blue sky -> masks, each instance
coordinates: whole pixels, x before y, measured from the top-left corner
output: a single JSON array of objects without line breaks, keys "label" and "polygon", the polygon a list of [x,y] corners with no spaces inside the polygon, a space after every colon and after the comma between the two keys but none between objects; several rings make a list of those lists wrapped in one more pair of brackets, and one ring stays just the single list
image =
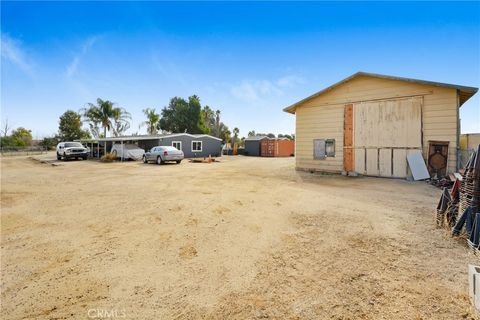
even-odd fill
[{"label": "blue sky", "polygon": [[[317,2],[299,3],[249,3],[81,2],[7,2],[1,1],[1,118],[16,127],[23,126],[31,129],[37,138],[55,133],[58,128],[58,117],[67,109],[78,110],[98,97],[111,100],[128,110],[133,116],[131,132],[146,132],[138,125],[144,120],[141,110],[147,107],[163,108],[173,96],[199,95],[202,103],[222,111],[223,120],[230,128],[239,127],[242,136],[249,131],[283,133],[294,133],[294,116],[282,112],[282,108],[358,71],[364,71],[479,87],[480,83],[480,6],[479,2],[374,3],[370,2],[336,3]],[[479,93],[461,108],[462,132],[480,132],[480,102]]]}]

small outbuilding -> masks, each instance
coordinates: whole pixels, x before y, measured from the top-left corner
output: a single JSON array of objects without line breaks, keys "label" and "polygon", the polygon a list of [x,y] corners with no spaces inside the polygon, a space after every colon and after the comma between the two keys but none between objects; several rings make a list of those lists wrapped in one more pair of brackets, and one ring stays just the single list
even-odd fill
[{"label": "small outbuilding", "polygon": [[264,140],[270,139],[270,138],[266,136],[262,136],[256,135],[245,138],[244,142],[245,146],[244,154],[248,156],[261,156],[261,142]]},{"label": "small outbuilding", "polygon": [[459,107],[477,92],[479,88],[361,72],[359,72],[285,108],[284,111],[296,115],[296,168],[301,170],[359,174],[374,176],[406,178],[409,174],[406,155],[421,152],[431,175],[441,176],[458,170],[458,154],[460,130]]},{"label": "small outbuilding", "polygon": [[263,139],[261,142],[261,157],[289,157],[294,155],[295,146],[295,142],[286,138],[278,138],[274,139]]},{"label": "small outbuilding", "polygon": [[221,157],[222,139],[205,134],[175,133],[177,134],[144,135],[125,136],[104,138],[99,138],[98,141],[102,146],[106,146],[107,151],[111,150],[113,144],[134,144],[145,150],[149,150],[156,146],[172,146],[184,152],[185,158],[195,158],[212,156],[213,157]]}]

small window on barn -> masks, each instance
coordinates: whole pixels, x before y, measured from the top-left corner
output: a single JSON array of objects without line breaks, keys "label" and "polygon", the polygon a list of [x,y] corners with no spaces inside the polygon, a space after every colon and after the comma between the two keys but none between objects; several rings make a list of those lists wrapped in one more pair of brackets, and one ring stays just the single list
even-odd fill
[{"label": "small window on barn", "polygon": [[315,139],[314,142],[314,159],[316,159],[321,160],[326,158],[327,157],[335,157],[335,139]]},{"label": "small window on barn", "polygon": [[192,152],[201,152],[202,150],[202,141],[192,141]]},{"label": "small window on barn", "polygon": [[328,157],[335,157],[335,139],[328,139],[325,141],[325,145],[326,155]]}]

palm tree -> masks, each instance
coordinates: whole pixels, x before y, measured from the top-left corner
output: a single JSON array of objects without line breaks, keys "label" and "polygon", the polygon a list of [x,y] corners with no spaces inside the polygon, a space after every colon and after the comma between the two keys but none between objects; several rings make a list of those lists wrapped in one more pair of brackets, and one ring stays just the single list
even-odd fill
[{"label": "palm tree", "polygon": [[147,108],[142,110],[142,111],[145,115],[147,118],[147,120],[143,122],[140,126],[147,126],[147,130],[148,134],[153,135],[157,133],[158,131],[158,125],[160,121],[160,116],[161,115],[156,112],[155,108]]},{"label": "palm tree", "polygon": [[229,127],[224,126],[223,125],[221,134],[222,136],[222,140],[223,138],[226,144],[229,140],[230,142],[231,134],[231,133],[229,129],[227,128]]},{"label": "palm tree", "polygon": [[[88,103],[86,108],[80,110],[83,116],[89,123],[90,128],[93,134],[99,135],[99,131],[100,127],[103,128],[103,137],[107,137],[107,131],[113,129],[114,135],[120,134],[129,128],[129,124],[128,119],[132,119],[130,115],[125,109],[118,107],[114,107],[114,103],[108,100],[103,100],[99,98],[97,100],[97,104]],[[105,154],[106,152],[106,143],[105,145]]]},{"label": "palm tree", "polygon": [[208,106],[208,105],[204,107],[201,114],[203,119],[202,120],[205,127],[209,129],[210,133],[212,130],[214,125],[215,119],[213,118],[214,114],[213,110]]},{"label": "palm tree", "polygon": [[96,105],[92,103],[88,103],[86,108],[82,109],[81,112],[86,119],[90,122],[91,127],[97,127],[100,125],[103,129],[103,136],[106,137],[107,135],[107,131],[111,131],[112,123],[111,119],[113,116],[113,102],[106,100],[105,101],[99,98],[98,97]]},{"label": "palm tree", "polygon": [[221,132],[221,128],[220,115],[221,111],[220,110],[216,110],[215,115],[215,136],[219,138],[220,138]]},{"label": "palm tree", "polygon": [[131,120],[131,115],[124,108],[116,107],[112,109],[112,116],[113,124],[112,129],[114,136],[119,136],[124,133],[124,132],[130,128],[130,125],[129,120]]},{"label": "palm tree", "polygon": [[232,142],[233,146],[237,141],[238,139],[239,130],[236,126],[233,130],[233,137],[232,141],[233,143]]}]

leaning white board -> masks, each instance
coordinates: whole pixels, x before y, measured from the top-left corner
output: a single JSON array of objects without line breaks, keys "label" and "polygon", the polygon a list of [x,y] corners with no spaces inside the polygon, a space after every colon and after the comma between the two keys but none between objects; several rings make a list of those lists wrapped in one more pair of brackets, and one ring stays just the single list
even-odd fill
[{"label": "leaning white board", "polygon": [[421,151],[417,150],[411,152],[411,153],[407,155],[407,160],[414,179],[415,180],[421,180],[430,178],[430,176],[426,166],[425,162],[421,153]]}]

